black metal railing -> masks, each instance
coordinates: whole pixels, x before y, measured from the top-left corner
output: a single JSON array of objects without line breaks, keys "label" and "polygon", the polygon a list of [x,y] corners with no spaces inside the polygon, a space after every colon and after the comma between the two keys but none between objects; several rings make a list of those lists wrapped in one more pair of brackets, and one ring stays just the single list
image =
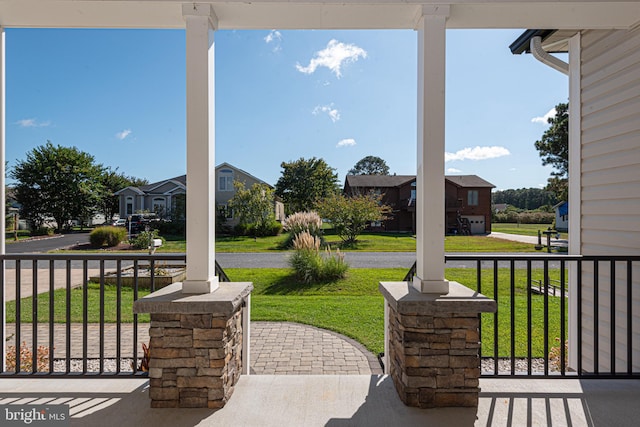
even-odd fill
[{"label": "black metal railing", "polygon": [[[445,256],[447,279],[459,282],[496,300],[498,308],[497,313],[481,314],[482,376],[518,377],[529,376],[553,378],[571,376],[595,378],[640,378],[640,343],[637,338],[640,320],[633,303],[640,279],[633,274],[640,269],[640,256],[584,256],[524,254],[520,255],[498,255],[453,254]],[[414,263],[404,280],[411,281],[417,269]],[[572,308],[571,325],[569,313],[570,304]]]},{"label": "black metal railing", "polygon": [[[131,305],[138,298],[170,282],[183,280],[186,254],[160,254],[9,254],[0,256],[0,266],[4,274],[0,276],[2,298],[8,302],[0,308],[0,315],[6,319],[6,329],[0,329],[0,343],[7,360],[6,369],[0,372],[0,376],[103,376],[142,375],[138,368],[142,352],[139,347],[146,338],[148,326],[132,310]],[[140,330],[146,337],[139,336],[138,322],[142,323]]]}]

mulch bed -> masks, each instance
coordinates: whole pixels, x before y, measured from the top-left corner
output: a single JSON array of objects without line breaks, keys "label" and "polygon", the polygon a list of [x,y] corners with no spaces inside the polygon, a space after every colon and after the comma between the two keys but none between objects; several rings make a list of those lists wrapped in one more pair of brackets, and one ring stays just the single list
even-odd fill
[{"label": "mulch bed", "polygon": [[108,251],[106,252],[113,251],[121,251],[134,250],[134,247],[128,243],[122,242],[116,246],[110,247],[101,248],[97,248],[93,246],[89,243],[85,243],[74,245],[68,248],[70,250],[75,250],[79,251],[86,250],[90,251],[101,250]]}]

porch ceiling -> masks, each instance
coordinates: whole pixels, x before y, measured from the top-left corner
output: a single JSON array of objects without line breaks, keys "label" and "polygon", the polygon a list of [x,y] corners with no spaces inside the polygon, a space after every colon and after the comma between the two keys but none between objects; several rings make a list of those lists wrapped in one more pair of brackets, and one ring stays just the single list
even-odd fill
[{"label": "porch ceiling", "polygon": [[[237,0],[217,1],[201,0],[196,3],[209,3],[213,5],[221,29],[339,29],[343,28],[362,29],[410,29],[415,27],[423,6],[432,8],[440,4],[451,4],[450,16],[447,22],[448,28],[545,28],[568,29],[599,28],[628,28],[640,23],[640,1],[607,1],[541,0],[533,2],[528,0],[346,0],[339,1],[305,0]],[[184,28],[181,5],[189,2],[182,0],[0,0],[0,25],[7,27],[131,28]]]}]

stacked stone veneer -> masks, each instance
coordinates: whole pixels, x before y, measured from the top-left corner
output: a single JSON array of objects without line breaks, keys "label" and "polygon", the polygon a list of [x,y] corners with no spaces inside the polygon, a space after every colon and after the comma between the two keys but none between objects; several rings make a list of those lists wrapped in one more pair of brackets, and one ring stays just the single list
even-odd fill
[{"label": "stacked stone veneer", "polygon": [[472,407],[478,405],[480,366],[479,312],[495,312],[496,302],[477,294],[457,283],[450,282],[450,294],[441,296],[420,293],[407,282],[381,283],[380,288],[386,299],[388,320],[386,335],[387,366],[386,371],[391,377],[401,399],[406,405],[424,408],[439,407]]},{"label": "stacked stone veneer", "polygon": [[152,408],[173,407],[222,408],[231,396],[242,371],[243,358],[242,353],[244,336],[243,331],[243,302],[253,287],[250,283],[224,283],[214,293],[199,295],[181,294],[179,284],[174,284],[136,302],[134,306],[134,312],[151,312],[149,377],[150,381],[149,394]]}]

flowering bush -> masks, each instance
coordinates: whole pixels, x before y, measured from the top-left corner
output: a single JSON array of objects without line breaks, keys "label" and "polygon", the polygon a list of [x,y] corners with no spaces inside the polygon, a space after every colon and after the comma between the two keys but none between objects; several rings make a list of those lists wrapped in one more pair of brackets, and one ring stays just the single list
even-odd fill
[{"label": "flowering bush", "polygon": [[303,231],[294,238],[293,245],[295,251],[290,260],[290,264],[296,275],[300,280],[306,283],[329,281],[340,279],[344,277],[349,267],[344,260],[344,255],[337,250],[335,256],[328,247],[325,256],[320,255],[320,239],[306,231]]},{"label": "flowering bush", "polygon": [[[23,341],[20,347],[20,372],[30,372],[33,368],[33,356],[32,352],[25,342]],[[37,372],[49,372],[49,348],[44,346],[39,346],[37,350],[36,358]],[[16,371],[16,350],[15,346],[7,346],[6,361],[6,371]]]}]

